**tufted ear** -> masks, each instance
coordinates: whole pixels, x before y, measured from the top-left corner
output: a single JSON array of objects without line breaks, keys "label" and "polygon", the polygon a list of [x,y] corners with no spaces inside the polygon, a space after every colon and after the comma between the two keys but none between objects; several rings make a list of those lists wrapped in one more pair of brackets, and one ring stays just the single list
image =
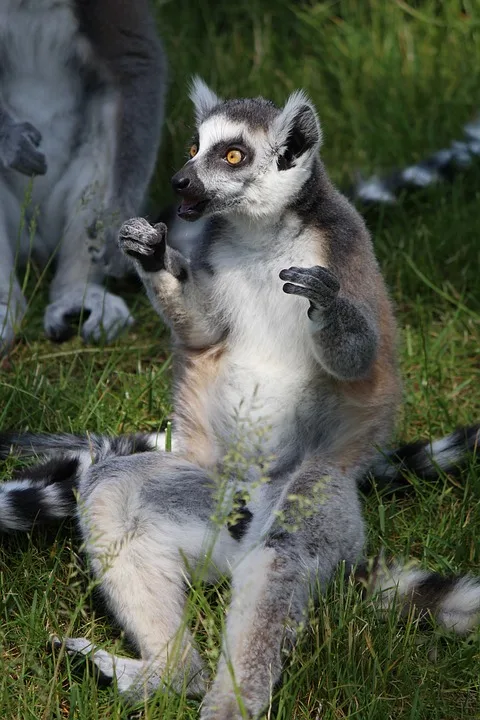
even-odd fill
[{"label": "tufted ear", "polygon": [[280,114],[276,119],[274,125],[275,141],[280,150],[278,165],[280,170],[286,170],[294,165],[296,159],[300,157],[306,152],[319,147],[322,139],[322,133],[315,107],[303,91],[295,91],[288,99]]},{"label": "tufted ear", "polygon": [[223,102],[206,84],[200,76],[193,76],[189,96],[195,107],[195,116],[197,124],[201,123],[207,114],[215,107]]}]

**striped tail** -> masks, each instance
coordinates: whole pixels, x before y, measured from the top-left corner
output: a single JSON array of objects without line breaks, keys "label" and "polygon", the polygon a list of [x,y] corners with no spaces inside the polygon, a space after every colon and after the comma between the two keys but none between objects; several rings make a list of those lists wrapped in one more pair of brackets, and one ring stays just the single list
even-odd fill
[{"label": "striped tail", "polygon": [[452,142],[449,148],[440,150],[418,163],[396,171],[384,176],[375,175],[367,179],[359,177],[353,187],[347,192],[348,196],[365,204],[372,205],[386,204],[390,205],[395,204],[402,191],[414,190],[424,188],[442,181],[450,180],[460,171],[470,166],[476,158],[480,157],[480,115],[474,121],[464,126],[464,134],[462,140]]},{"label": "striped tail", "polygon": [[124,456],[156,449],[158,440],[161,436],[156,434],[139,434],[110,437],[94,435],[80,436],[65,434],[54,435],[25,433],[0,433],[0,458],[6,458],[12,450],[23,456],[39,455],[48,458],[46,462],[26,468],[15,474],[12,480],[0,484],[0,532],[29,531],[33,526],[54,524],[74,515],[76,506],[75,491],[82,477],[91,465],[112,456]]},{"label": "striped tail", "polygon": [[398,563],[387,564],[381,559],[375,561],[373,569],[365,574],[363,570],[356,576],[365,585],[368,597],[372,597],[374,604],[385,612],[394,607],[404,616],[412,614],[421,620],[430,616],[443,628],[461,635],[468,634],[480,625],[480,578],[468,576],[446,576]]},{"label": "striped tail", "polygon": [[467,463],[480,457],[480,424],[458,429],[445,437],[432,442],[423,440],[404,445],[394,450],[379,455],[371,467],[363,489],[368,490],[373,483],[381,489],[388,489],[392,491],[405,490],[410,487],[409,476],[414,475],[429,481],[439,480],[444,474],[457,475]]}]

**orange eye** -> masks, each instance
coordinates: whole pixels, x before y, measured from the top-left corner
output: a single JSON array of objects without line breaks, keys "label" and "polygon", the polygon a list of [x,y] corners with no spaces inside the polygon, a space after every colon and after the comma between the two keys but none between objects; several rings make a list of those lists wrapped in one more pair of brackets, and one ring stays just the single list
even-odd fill
[{"label": "orange eye", "polygon": [[193,158],[198,152],[198,146],[195,144],[193,144],[190,149],[189,152],[190,157]]},{"label": "orange eye", "polygon": [[232,148],[227,151],[225,158],[230,165],[236,165],[240,163],[244,158],[244,154],[240,150]]}]

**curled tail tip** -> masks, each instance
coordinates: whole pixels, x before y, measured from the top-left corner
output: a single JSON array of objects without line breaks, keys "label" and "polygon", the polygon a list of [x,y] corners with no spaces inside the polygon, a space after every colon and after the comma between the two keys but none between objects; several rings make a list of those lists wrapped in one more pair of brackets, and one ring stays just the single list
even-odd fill
[{"label": "curled tail tip", "polygon": [[412,563],[403,564],[399,562],[388,563],[376,561],[366,584],[367,594],[381,611],[387,611],[396,606],[404,617],[412,612],[418,619],[423,619],[427,616],[432,616],[441,627],[458,635],[466,635],[480,627],[480,578],[466,575],[456,575],[444,576],[434,572],[423,570]]},{"label": "curled tail tip", "polygon": [[456,475],[471,461],[476,462],[480,457],[480,424],[459,428],[446,436],[437,440],[421,440],[406,444],[386,453],[380,453],[372,465],[369,472],[370,481],[374,481],[377,485],[394,489],[407,488],[410,484],[408,475],[415,475],[424,479],[433,481],[442,478],[445,474]]}]

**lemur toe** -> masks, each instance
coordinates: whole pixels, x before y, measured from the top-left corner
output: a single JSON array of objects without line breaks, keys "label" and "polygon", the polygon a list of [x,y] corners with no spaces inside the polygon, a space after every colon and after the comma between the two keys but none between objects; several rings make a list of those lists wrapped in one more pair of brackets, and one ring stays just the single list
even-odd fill
[{"label": "lemur toe", "polygon": [[61,295],[58,299],[47,307],[44,317],[45,332],[50,339],[56,342],[63,342],[75,334],[75,323],[82,322],[81,335],[84,341],[89,342],[111,341],[122,331],[133,324],[134,319],[123,299],[106,291],[100,286],[91,285],[86,288],[77,288]]}]

